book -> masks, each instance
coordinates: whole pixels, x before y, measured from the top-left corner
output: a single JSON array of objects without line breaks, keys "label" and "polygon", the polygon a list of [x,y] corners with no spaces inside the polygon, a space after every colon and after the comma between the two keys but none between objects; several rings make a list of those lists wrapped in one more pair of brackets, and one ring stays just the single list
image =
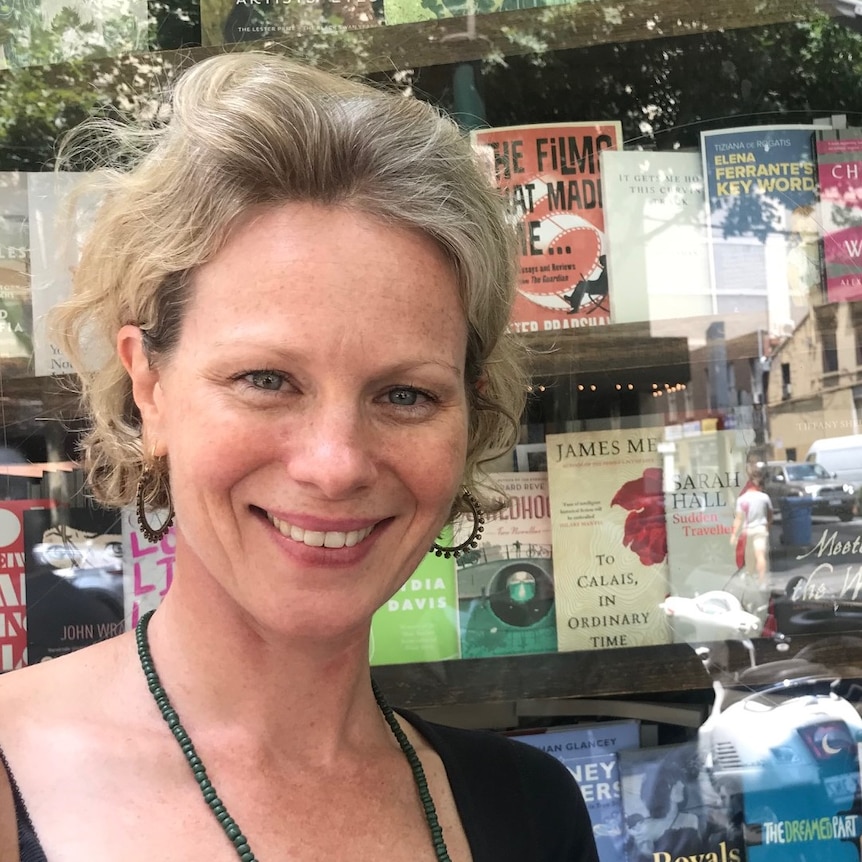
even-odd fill
[{"label": "book", "polygon": [[124,600],[120,511],[92,505],[87,506],[30,508],[24,512],[28,649],[28,664],[34,664],[63,655],[124,632]]},{"label": "book", "polygon": [[[375,614],[372,620],[370,648],[370,664],[375,665],[438,661],[456,659],[460,656],[455,560],[428,553],[406,583]],[[448,545],[451,539],[451,531],[447,530],[441,540]]]},{"label": "book", "polygon": [[146,51],[148,36],[148,12],[146,0],[28,0],[24,2],[6,3],[0,16],[0,69],[13,69],[33,65],[45,65],[78,59],[113,56],[129,52]]},{"label": "book", "polygon": [[329,31],[352,30],[378,26],[382,23],[381,5],[370,0],[305,0],[299,3],[288,0],[268,0],[262,3],[257,0],[201,0],[200,8],[202,44],[208,46],[281,38],[306,32],[312,34]]},{"label": "book", "polygon": [[739,565],[730,542],[736,502],[748,480],[746,465],[747,453],[753,441],[751,432],[740,429],[706,430],[700,429],[663,444],[667,480],[665,487],[669,580],[669,597],[663,603],[676,641],[688,642],[746,638],[759,635],[761,626],[742,606],[755,607],[760,598]]},{"label": "book", "polygon": [[618,759],[615,752],[602,752],[589,756],[576,758],[565,764],[578,783],[592,823],[593,833],[600,862],[618,862],[624,857],[626,837]]},{"label": "book", "polygon": [[[125,618],[128,629],[134,629],[143,614],[158,607],[172,583],[176,551],[175,527],[171,527],[163,538],[157,543],[150,543],[142,534],[133,506],[123,508],[122,524],[124,593],[125,597]],[[161,513],[152,514],[152,524],[162,523]]]},{"label": "book", "polygon": [[491,174],[510,202],[512,217],[517,224],[520,240],[520,277],[510,326],[516,332],[539,332],[610,323],[601,165],[601,153],[621,145],[621,124],[615,121],[590,122],[513,126],[471,131],[472,142],[485,159]]},{"label": "book", "polygon": [[572,760],[596,753],[611,753],[640,746],[640,724],[637,720],[627,719],[615,721],[591,722],[562,727],[535,730],[515,731],[507,733],[509,737],[549,753],[565,764]]},{"label": "book", "polygon": [[606,227],[610,316],[613,323],[666,320],[710,315],[715,310],[710,278],[706,225],[706,206],[702,161],[696,153],[605,150],[601,155]]},{"label": "book", "polygon": [[32,372],[33,339],[32,308],[30,288],[30,262],[27,188],[25,174],[18,172],[0,172],[0,359],[3,363],[3,374],[9,376],[21,376]]},{"label": "book", "polygon": [[732,803],[738,815],[749,862],[859,862],[862,836],[858,743],[862,729],[862,720],[853,704],[838,694],[835,679],[823,674],[823,667],[797,658],[744,670],[732,688],[718,690],[713,713],[700,730],[699,747],[713,788]]},{"label": "book", "polygon": [[819,193],[819,225],[823,247],[822,267],[827,301],[832,302],[862,299],[862,128],[844,129],[819,129],[814,134],[815,152]]},{"label": "book", "polygon": [[[477,548],[466,551],[456,560],[461,651],[461,658],[548,652],[556,650],[556,621],[555,617],[550,510],[546,473],[539,472],[493,473],[490,478],[509,498],[508,508],[488,516]],[[462,531],[456,534],[456,542],[466,537]]]},{"label": "book", "polygon": [[513,738],[551,754],[567,767],[579,786],[591,819],[600,862],[619,862],[623,857],[625,838],[619,770],[616,752],[626,748],[636,748],[640,745],[639,721],[611,721],[550,730],[544,733],[528,734],[508,734]]},{"label": "book", "polygon": [[617,754],[620,775],[622,802],[626,833],[625,855],[618,857],[626,862],[675,862],[680,859],[693,859],[705,862],[742,862],[746,857],[740,821],[735,801],[725,799],[712,787],[700,755],[697,741],[623,751]]},{"label": "book", "polygon": [[77,264],[84,235],[90,223],[96,204],[92,196],[71,197],[83,175],[71,172],[57,173],[28,173],[28,213],[31,247],[31,284],[33,319],[33,343],[35,376],[52,376],[72,373],[74,368],[50,334],[47,318],[53,308],[70,296],[72,273]]},{"label": "book", "polygon": [[607,648],[667,643],[670,638],[664,612],[658,607],[668,591],[667,545],[662,478],[662,457],[657,448],[664,435],[664,428],[642,428],[557,434],[547,436],[548,470],[553,538],[558,644],[560,650]]},{"label": "book", "polygon": [[751,320],[749,328],[767,327],[773,335],[787,335],[798,325],[821,294],[819,246],[811,218],[817,199],[812,133],[814,125],[767,125],[702,132],[701,145],[707,191],[710,261],[718,315],[747,314]]},{"label": "book", "polygon": [[24,516],[27,511],[39,509],[48,510],[52,504],[50,500],[0,500],[0,673],[24,667],[28,661],[27,604],[26,574],[27,564],[27,539],[24,528]]},{"label": "book", "polygon": [[522,9],[574,4],[581,0],[384,0],[385,17],[387,25],[411,23],[428,20],[467,16]]}]

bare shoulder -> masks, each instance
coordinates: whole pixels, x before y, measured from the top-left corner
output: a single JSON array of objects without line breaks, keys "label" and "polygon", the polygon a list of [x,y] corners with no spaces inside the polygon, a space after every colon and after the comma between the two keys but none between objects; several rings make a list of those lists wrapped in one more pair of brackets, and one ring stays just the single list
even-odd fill
[{"label": "bare shoulder", "polygon": [[127,651],[127,635],[122,635],[62,657],[4,674],[0,678],[0,748],[5,749],[22,734],[37,728],[43,729],[58,721],[73,725],[76,719],[85,719],[101,709],[104,703],[117,697],[116,687],[124,677],[123,668]]}]

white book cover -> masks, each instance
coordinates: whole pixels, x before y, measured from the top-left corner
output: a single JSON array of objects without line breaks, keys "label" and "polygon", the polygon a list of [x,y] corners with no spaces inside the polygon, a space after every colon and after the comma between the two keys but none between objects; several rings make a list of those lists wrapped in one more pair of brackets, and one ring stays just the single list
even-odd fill
[{"label": "white book cover", "polygon": [[26,175],[17,171],[0,172],[0,357],[4,362],[4,372],[21,374],[32,373],[32,311],[30,290],[29,235]]},{"label": "white book cover", "polygon": [[75,188],[82,178],[82,174],[45,172],[28,174],[28,203],[31,250],[31,281],[33,316],[35,376],[51,376],[72,373],[73,368],[50,333],[48,318],[52,308],[70,296],[73,271],[78,262],[81,246],[97,204],[93,195],[74,196]]},{"label": "white book cover", "polygon": [[611,319],[613,323],[665,320],[709,315],[714,312],[713,293],[711,288],[706,223],[706,204],[701,157],[694,153],[605,150],[602,154],[602,180],[604,193]]},{"label": "white book cover", "polygon": [[546,437],[555,571],[558,649],[567,650],[639,646],[668,643],[669,635],[664,613],[658,606],[667,594],[668,568],[660,446],[664,428],[642,428],[563,433]]}]

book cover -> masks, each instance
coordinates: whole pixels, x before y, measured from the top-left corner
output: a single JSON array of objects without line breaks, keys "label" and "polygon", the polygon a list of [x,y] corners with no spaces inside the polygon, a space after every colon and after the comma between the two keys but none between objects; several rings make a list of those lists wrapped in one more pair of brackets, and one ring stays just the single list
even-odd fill
[{"label": "book cover", "polygon": [[25,174],[18,172],[0,172],[0,359],[3,363],[3,374],[9,376],[22,376],[32,372],[32,309],[30,287],[30,263],[27,188]]},{"label": "book cover", "polygon": [[725,798],[732,800],[739,815],[749,862],[859,862],[862,831],[860,796],[858,741],[862,735],[862,721],[854,705],[837,693],[837,680],[822,674],[823,668],[798,658],[783,661],[769,674],[775,682],[765,684],[764,666],[741,672],[738,685],[723,691],[719,688],[713,713],[700,729],[699,742],[703,761],[707,763],[711,786]]},{"label": "book cover", "polygon": [[709,315],[714,312],[706,228],[706,204],[702,161],[696,153],[606,150],[601,155],[606,227],[610,316],[613,323],[665,320]]},{"label": "book cover", "polygon": [[619,862],[624,858],[625,832],[621,799],[621,786],[616,752],[626,748],[639,748],[639,722],[631,720],[579,725],[568,728],[551,729],[543,733],[525,734],[514,733],[509,736],[551,754],[567,767],[579,785],[591,819],[600,862]]},{"label": "book cover", "polygon": [[51,500],[0,500],[0,672],[11,671],[25,666],[28,662],[27,599],[26,571],[27,567],[27,540],[24,527],[24,516],[27,511],[40,509],[48,511],[52,505]]},{"label": "book cover", "polygon": [[820,201],[818,211],[823,247],[823,267],[827,302],[833,302],[862,299],[862,128],[845,129],[821,129],[814,132],[814,138]]},{"label": "book cover", "polygon": [[663,427],[564,433],[546,437],[555,571],[558,648],[562,650],[639,646],[669,642],[669,634],[664,612],[658,607],[668,591],[668,568],[661,456],[658,447],[664,435]]},{"label": "book cover", "polygon": [[676,862],[680,859],[708,862],[742,862],[746,857],[739,816],[732,801],[725,800],[712,787],[699,754],[698,742],[693,742],[622,751],[618,755],[626,838],[625,862]]},{"label": "book cover", "polygon": [[751,443],[751,432],[734,429],[705,431],[701,428],[663,444],[669,578],[669,596],[663,603],[676,642],[689,642],[748,638],[760,634],[763,618],[750,613],[766,600],[759,595],[754,575],[749,579],[736,558],[736,549],[730,542],[737,500],[747,482],[746,459]]},{"label": "book cover", "polygon": [[[455,561],[429,552],[401,589],[376,612],[372,620],[370,651],[370,663],[376,665],[438,661],[460,658]],[[452,534],[447,530],[448,538],[441,539],[448,544]]]},{"label": "book cover", "polygon": [[82,175],[71,172],[63,173],[28,173],[28,213],[31,249],[31,285],[33,320],[33,345],[36,376],[50,376],[72,373],[72,366],[50,334],[47,319],[51,309],[70,296],[72,274],[79,258],[80,248],[97,202],[89,194],[74,199],[72,195]]},{"label": "book cover", "polygon": [[573,4],[581,0],[384,0],[385,19],[388,25],[410,23],[422,21],[524,9]]},{"label": "book cover", "polygon": [[202,40],[203,46],[211,46],[280,38],[304,32],[312,33],[359,29],[378,26],[382,23],[381,4],[372,0],[304,0],[298,3],[287,0],[201,0],[200,9]]},{"label": "book cover", "polygon": [[[175,528],[171,527],[163,538],[157,543],[152,543],[144,537],[136,518],[134,507],[125,507],[122,516],[123,568],[125,607],[125,621],[129,629],[134,629],[143,614],[158,607],[171,585],[173,576],[176,550]],[[163,523],[157,512],[152,517],[152,524]]]},{"label": "book cover", "polygon": [[[490,478],[509,498],[508,508],[488,516],[478,547],[463,554],[456,560],[462,658],[556,651],[556,624],[554,597],[550,509],[546,472],[493,473]],[[456,541],[464,537],[459,531]]]},{"label": "book cover", "polygon": [[552,755],[565,764],[592,754],[620,752],[620,750],[640,747],[640,723],[633,719],[578,724],[570,726],[536,730],[517,731],[506,734],[508,736]]},{"label": "book cover", "polygon": [[30,508],[24,514],[28,648],[28,663],[33,664],[63,655],[124,632],[124,600],[120,511],[94,506],[47,508]]},{"label": "book cover", "polygon": [[812,136],[814,125],[773,125],[725,129],[701,133],[701,143],[707,191],[711,273],[716,295],[716,310],[721,316],[730,313],[751,315],[753,327],[766,326],[774,335],[788,335],[821,297],[820,256],[814,213],[817,195]]},{"label": "book cover", "polygon": [[594,837],[600,862],[617,862],[624,858],[626,837],[618,759],[617,753],[603,752],[590,756],[577,758],[565,764],[579,785],[592,823]]},{"label": "book cover", "polygon": [[477,130],[470,133],[474,145],[483,155],[496,181],[507,197],[520,235],[520,278],[510,326],[517,332],[548,331],[592,325],[606,325],[610,321],[601,153],[621,146],[620,122],[594,122],[515,126]]},{"label": "book cover", "polygon": [[79,59],[116,56],[124,53],[147,50],[148,36],[148,13],[147,0],[26,0],[4,4],[0,9],[0,69],[11,69],[34,65],[46,65]]}]

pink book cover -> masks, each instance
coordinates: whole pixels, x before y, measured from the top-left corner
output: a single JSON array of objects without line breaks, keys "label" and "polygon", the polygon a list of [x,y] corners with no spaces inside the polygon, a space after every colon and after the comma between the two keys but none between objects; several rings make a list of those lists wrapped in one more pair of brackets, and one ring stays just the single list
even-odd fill
[{"label": "pink book cover", "polygon": [[820,219],[827,300],[835,302],[862,298],[862,128],[850,129],[827,129],[815,132],[815,142],[820,199]]}]

